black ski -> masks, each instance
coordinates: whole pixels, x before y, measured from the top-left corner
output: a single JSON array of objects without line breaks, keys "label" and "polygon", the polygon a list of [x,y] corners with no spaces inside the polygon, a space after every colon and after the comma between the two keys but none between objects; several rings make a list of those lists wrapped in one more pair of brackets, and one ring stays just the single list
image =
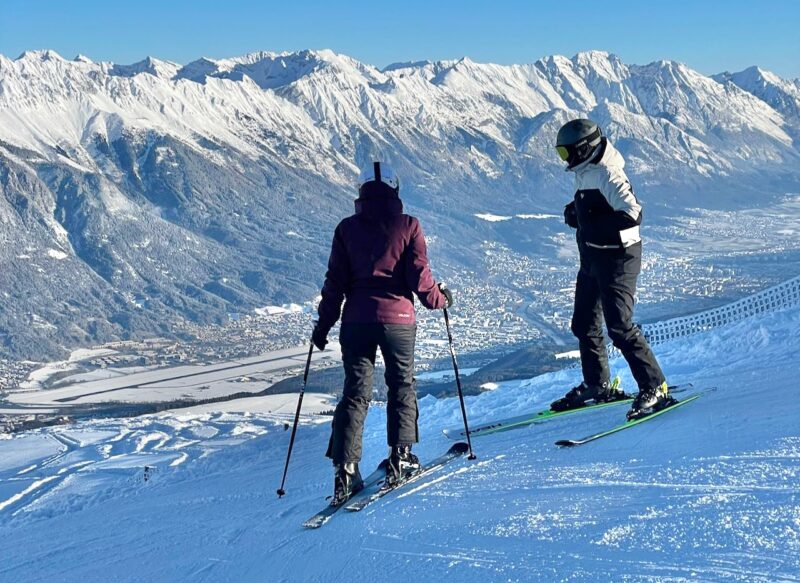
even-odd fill
[{"label": "black ski", "polygon": [[359,496],[362,492],[369,491],[373,486],[381,484],[385,478],[385,474],[386,460],[383,460],[373,472],[364,479],[364,488],[351,496],[349,500],[342,504],[337,506],[327,505],[326,507],[303,523],[303,527],[313,529],[319,528],[329,521],[337,511],[343,507],[347,502]]},{"label": "black ski", "polygon": [[366,488],[354,496],[345,506],[346,510],[353,512],[362,510],[385,495],[402,488],[435,471],[452,461],[468,453],[469,449],[468,444],[463,442],[457,442],[451,446],[449,450],[444,454],[425,464],[403,481],[393,487],[385,487],[382,480],[368,488]]}]

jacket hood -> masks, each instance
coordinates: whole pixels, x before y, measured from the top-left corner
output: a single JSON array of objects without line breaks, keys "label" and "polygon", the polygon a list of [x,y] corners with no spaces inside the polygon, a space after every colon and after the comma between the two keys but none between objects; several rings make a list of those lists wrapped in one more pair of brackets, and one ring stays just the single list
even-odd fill
[{"label": "jacket hood", "polygon": [[597,151],[586,161],[572,168],[567,168],[567,171],[579,173],[593,166],[605,166],[611,169],[615,168],[620,170],[624,168],[625,164],[624,159],[618,150],[604,137],[601,142],[597,147]]},{"label": "jacket hood", "polygon": [[363,216],[373,219],[379,219],[399,215],[403,213],[403,204],[401,200],[398,196],[393,196],[382,195],[378,196],[361,196],[354,201],[355,211],[356,215]]}]

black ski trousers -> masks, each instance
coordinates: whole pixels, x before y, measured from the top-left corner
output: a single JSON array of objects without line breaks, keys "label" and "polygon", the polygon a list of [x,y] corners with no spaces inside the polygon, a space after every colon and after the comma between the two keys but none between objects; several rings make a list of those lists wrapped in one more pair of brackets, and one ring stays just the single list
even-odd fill
[{"label": "black ski trousers", "polygon": [[386,369],[385,379],[388,390],[387,411],[387,442],[390,447],[402,444],[409,444],[418,442],[418,410],[413,373],[416,325],[368,323],[342,323],[340,338],[345,375],[343,396],[336,408],[333,419],[331,437],[326,455],[336,463],[360,461],[362,456],[362,436],[364,423],[373,391],[373,374],[377,351],[380,347]]},{"label": "black ski trousers", "polygon": [[642,332],[633,322],[634,297],[637,278],[641,268],[641,242],[624,249],[581,249],[581,263],[576,284],[575,300],[571,328],[579,343],[583,376],[586,384],[601,384],[609,380],[610,374],[602,326],[604,318],[611,341],[622,353],[628,364],[640,390],[657,387],[665,381],[665,377]]}]

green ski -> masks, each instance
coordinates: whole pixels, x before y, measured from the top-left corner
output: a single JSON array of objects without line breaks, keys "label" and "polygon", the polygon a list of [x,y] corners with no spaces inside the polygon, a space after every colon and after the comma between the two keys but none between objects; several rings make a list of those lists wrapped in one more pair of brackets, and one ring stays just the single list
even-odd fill
[{"label": "green ski", "polygon": [[[555,418],[580,412],[596,410],[624,403],[630,404],[634,399],[628,398],[621,400],[591,405],[559,412],[555,412],[549,409],[539,411],[534,413],[491,422],[471,428],[470,434],[473,438],[510,430],[529,425],[545,422]],[[453,440],[463,439],[466,431],[462,428],[458,429],[447,429],[443,431],[444,435]]]},{"label": "green ski", "polygon": [[657,417],[682,406],[690,403],[700,398],[705,391],[692,395],[667,407],[641,418],[628,421],[613,428],[578,439],[572,439],[560,440],[555,443],[557,446],[568,447],[576,446],[585,444],[635,426]]},{"label": "green ski", "polygon": [[[567,415],[588,411],[594,411],[620,404],[631,404],[634,398],[627,398],[614,401],[595,404],[573,409],[557,412],[547,409],[519,416],[488,422],[471,428],[470,433],[471,437],[478,437],[515,429],[529,425],[541,423]],[[447,437],[454,440],[459,440],[465,438],[465,430],[462,428],[446,429],[442,432]],[[669,387],[670,393],[679,393],[692,388],[692,383]]]}]

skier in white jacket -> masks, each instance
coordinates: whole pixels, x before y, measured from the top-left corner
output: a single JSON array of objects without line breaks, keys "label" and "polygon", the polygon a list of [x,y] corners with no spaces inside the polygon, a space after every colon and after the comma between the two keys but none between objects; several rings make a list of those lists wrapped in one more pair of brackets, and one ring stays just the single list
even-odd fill
[{"label": "skier in white jacket", "polygon": [[556,148],[561,159],[567,163],[567,170],[575,173],[575,199],[565,206],[564,215],[566,224],[577,230],[576,237],[580,255],[580,269],[577,277],[574,308],[571,329],[579,342],[583,382],[551,405],[552,410],[560,411],[584,406],[590,401],[603,403],[627,397],[616,385],[611,383],[602,325],[604,318],[612,343],[622,352],[638,385],[639,391],[628,414],[629,419],[638,418],[656,411],[674,402],[668,393],[665,377],[642,332],[632,321],[636,281],[641,268],[641,242],[639,227],[642,221],[642,208],[624,171],[624,161],[621,155],[603,135],[596,123],[586,119],[576,119],[565,124],[558,133]]}]

